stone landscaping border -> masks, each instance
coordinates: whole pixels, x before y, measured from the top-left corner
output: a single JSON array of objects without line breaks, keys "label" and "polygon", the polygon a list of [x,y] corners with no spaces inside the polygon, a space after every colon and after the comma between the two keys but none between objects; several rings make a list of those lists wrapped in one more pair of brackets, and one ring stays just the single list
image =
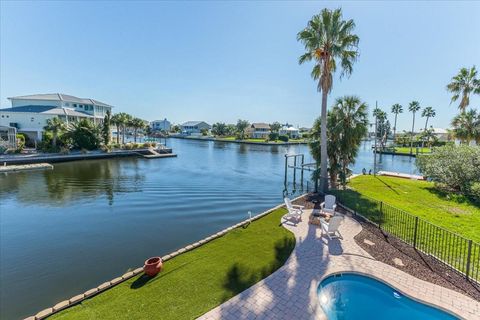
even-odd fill
[{"label": "stone landscaping border", "polygon": [[[23,320],[39,320],[44,319],[60,311],[75,305],[115,286],[129,279],[142,273],[143,271],[143,267],[139,267],[131,271],[127,272],[121,276],[101,284],[97,287],[90,289],[67,300],[62,301],[49,308],[43,310],[32,316],[26,318]],[[261,213],[255,216],[242,221],[194,243],[188,245],[162,257],[164,262],[169,260],[181,254],[188,252],[224,235],[234,229],[244,226],[269,214],[274,211],[286,206],[284,204],[280,204]],[[306,194],[303,194],[291,200],[295,201],[306,196]]]}]

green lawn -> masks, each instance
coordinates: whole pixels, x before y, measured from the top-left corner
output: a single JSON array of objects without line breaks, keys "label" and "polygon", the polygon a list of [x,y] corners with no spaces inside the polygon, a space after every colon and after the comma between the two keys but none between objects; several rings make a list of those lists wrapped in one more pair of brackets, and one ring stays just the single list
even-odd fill
[{"label": "green lawn", "polygon": [[296,244],[294,236],[279,224],[281,215],[285,214],[285,209],[279,209],[243,228],[233,230],[224,236],[194,250],[173,258],[165,263],[163,272],[156,277],[145,282],[147,276],[137,276],[107,291],[53,316],[54,319],[192,319],[199,316],[261,280],[283,265]]},{"label": "green lawn", "polygon": [[[395,150],[396,153],[409,154],[410,154],[410,147],[396,147]],[[424,148],[419,147],[418,149],[418,153],[431,153],[431,148],[424,147]],[[417,148],[413,147],[415,148],[412,148],[412,153],[415,154],[417,153]]]},{"label": "green lawn", "polygon": [[346,204],[352,208],[364,213],[370,216],[374,216],[376,208],[366,197],[369,197],[386,203],[420,217],[432,223],[462,235],[477,242],[480,242],[480,207],[469,201],[463,196],[450,195],[437,191],[431,182],[413,180],[390,177],[362,175],[355,178],[350,181],[349,186],[354,190],[339,191],[340,196],[345,199]]}]

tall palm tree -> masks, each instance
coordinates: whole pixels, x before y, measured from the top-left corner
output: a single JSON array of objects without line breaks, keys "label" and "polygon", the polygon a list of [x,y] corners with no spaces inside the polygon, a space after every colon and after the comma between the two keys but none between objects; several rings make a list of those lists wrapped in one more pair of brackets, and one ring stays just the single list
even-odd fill
[{"label": "tall palm tree", "polygon": [[472,140],[475,140],[477,143],[480,142],[480,129],[477,123],[480,118],[480,116],[477,111],[472,109],[466,112],[463,112],[453,118],[452,123],[453,130],[454,136],[458,139],[463,143],[469,145]]},{"label": "tall palm tree", "polygon": [[377,106],[373,111],[373,116],[374,114],[377,129],[376,136],[381,139],[380,140],[380,145],[382,150],[384,149],[390,129],[390,124],[388,120],[387,119],[387,113],[379,108]]},{"label": "tall palm tree", "polygon": [[122,129],[122,144],[125,144],[125,140],[126,130],[129,125],[130,120],[131,122],[132,116],[126,113],[122,112],[118,114],[118,120]]},{"label": "tall palm tree", "polygon": [[321,124],[321,153],[320,190],[325,193],[328,189],[328,176],[327,161],[328,157],[327,148],[327,96],[331,92],[333,81],[333,75],[337,68],[337,61],[342,69],[341,76],[350,75],[353,69],[353,64],[359,55],[358,50],[359,37],[353,33],[355,26],[354,20],[343,20],[341,9],[329,10],[325,8],[317,15],[313,16],[308,23],[306,28],[297,34],[297,40],[303,44],[306,52],[299,57],[299,65],[313,60],[315,64],[312,70],[311,75],[314,80],[318,81],[317,90],[322,93]]},{"label": "tall palm tree", "polygon": [[111,119],[111,121],[116,127],[116,143],[119,144],[120,130],[120,129],[122,125],[122,121],[121,116],[118,112],[117,114],[113,115]]},{"label": "tall palm tree", "polygon": [[43,128],[47,131],[51,131],[53,136],[52,141],[52,147],[54,147],[55,148],[57,144],[57,140],[59,135],[67,130],[67,124],[62,120],[58,117],[54,117],[46,120],[46,126]]},{"label": "tall palm tree", "polygon": [[415,116],[416,112],[420,110],[420,105],[418,101],[413,101],[411,102],[410,103],[408,109],[413,115],[412,127],[411,134],[410,153],[411,154],[412,154],[413,146],[414,131],[415,121]]},{"label": "tall palm tree", "polygon": [[398,114],[403,113],[403,107],[399,104],[398,103],[393,105],[392,104],[391,111],[394,115],[395,114],[394,124],[393,133],[393,141],[395,141],[396,137],[396,127]]},{"label": "tall palm tree", "polygon": [[137,142],[137,138],[138,130],[141,129],[145,128],[145,123],[142,119],[136,118],[132,118],[129,123],[130,123],[130,125],[134,130],[134,140],[135,144]]},{"label": "tall palm tree", "polygon": [[477,71],[475,66],[469,69],[461,68],[458,74],[452,78],[451,82],[447,86],[447,90],[453,94],[451,99],[451,103],[455,102],[461,97],[460,103],[458,107],[461,111],[461,112],[465,112],[469,104],[469,98],[471,93],[476,94],[480,94],[480,79],[477,78]]},{"label": "tall palm tree", "polygon": [[[424,128],[424,132],[428,131],[427,130],[427,127],[429,118],[432,118],[436,116],[436,114],[435,110],[431,107],[425,107],[422,112],[421,117],[426,117],[425,127]],[[422,149],[424,145],[424,141],[422,141]]]}]

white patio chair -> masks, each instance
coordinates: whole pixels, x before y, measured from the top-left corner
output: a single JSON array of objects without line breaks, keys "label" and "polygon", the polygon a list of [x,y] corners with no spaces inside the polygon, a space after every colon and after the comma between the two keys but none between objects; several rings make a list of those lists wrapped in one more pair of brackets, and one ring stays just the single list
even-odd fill
[{"label": "white patio chair", "polygon": [[322,236],[324,232],[325,232],[329,238],[330,239],[334,238],[338,238],[340,234],[338,230],[340,226],[343,221],[343,217],[342,217],[338,215],[331,218],[330,218],[329,222],[324,221],[326,220],[321,219]]},{"label": "white patio chair", "polygon": [[325,200],[320,206],[322,211],[333,216],[335,215],[335,211],[337,206],[336,203],[336,197],[332,195],[327,195],[325,196]]},{"label": "white patio chair", "polygon": [[283,217],[287,220],[294,219],[297,221],[301,221],[301,216],[303,212],[304,206],[297,205],[293,205],[288,197],[285,197],[284,200],[288,213]]}]

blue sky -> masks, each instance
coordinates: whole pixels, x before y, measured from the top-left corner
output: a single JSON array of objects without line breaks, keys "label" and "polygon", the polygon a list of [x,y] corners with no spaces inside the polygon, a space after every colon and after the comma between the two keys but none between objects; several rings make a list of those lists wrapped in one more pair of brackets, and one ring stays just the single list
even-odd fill
[{"label": "blue sky", "polygon": [[[174,122],[194,120],[233,122],[240,118],[258,122],[287,121],[295,125],[310,126],[320,111],[321,98],[310,76],[311,65],[299,66],[297,60],[303,48],[296,40],[296,35],[312,16],[325,7],[333,8],[342,7],[345,18],[353,18],[357,26],[356,31],[360,38],[360,55],[351,77],[340,80],[336,76],[330,99],[347,94],[355,94],[368,103],[371,111],[376,102],[387,111],[393,103],[401,103],[405,109],[410,101],[417,100],[424,106],[434,106],[438,116],[430,122],[436,127],[447,127],[458,109],[450,103],[450,94],[444,90],[451,77],[463,66],[480,65],[480,47],[478,18],[480,14],[480,2],[182,2],[95,2],[91,1],[15,2],[1,1],[0,29],[0,107],[9,107],[8,96],[58,92],[97,99],[116,106],[115,111],[125,111],[148,120],[168,118]],[[399,130],[411,127],[411,114],[405,113],[399,117]],[[472,106],[480,108],[479,96],[471,99]]]}]

